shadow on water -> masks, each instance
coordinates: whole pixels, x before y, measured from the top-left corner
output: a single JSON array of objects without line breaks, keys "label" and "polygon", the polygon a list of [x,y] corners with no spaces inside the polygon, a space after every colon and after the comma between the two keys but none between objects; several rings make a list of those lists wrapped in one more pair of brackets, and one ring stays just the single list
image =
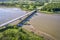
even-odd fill
[{"label": "shadow on water", "polygon": [[35,15],[37,11],[35,11],[23,20],[16,26],[21,27],[25,24],[23,23],[25,23],[31,19],[34,15],[34,13]]}]

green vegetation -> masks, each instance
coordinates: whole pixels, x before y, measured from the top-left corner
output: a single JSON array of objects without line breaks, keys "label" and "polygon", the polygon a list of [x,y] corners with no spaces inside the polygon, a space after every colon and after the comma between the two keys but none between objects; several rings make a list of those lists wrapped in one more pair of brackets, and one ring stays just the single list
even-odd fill
[{"label": "green vegetation", "polygon": [[[51,3],[47,5],[40,10],[42,11],[46,11],[51,12],[55,12],[59,10],[60,10],[60,3]],[[56,10],[55,11],[55,9],[56,9]]]},{"label": "green vegetation", "polygon": [[45,4],[44,3],[36,2],[34,3],[23,3],[20,5],[20,9],[21,8],[24,10],[32,10],[36,9],[36,8],[41,6]]},{"label": "green vegetation", "polygon": [[4,6],[11,7],[16,7],[17,4],[18,6],[18,3],[0,3],[0,6]]},{"label": "green vegetation", "polygon": [[[48,1],[50,0],[1,0],[0,5],[0,6],[4,5],[2,6],[13,7],[18,7],[22,9],[27,11],[31,11],[35,9],[40,8],[41,6],[44,6],[43,8],[40,10],[43,11],[52,12],[56,12],[56,9],[60,9],[60,3],[52,3],[54,2],[56,1],[54,0],[51,1],[53,2],[45,6],[43,5],[46,3],[50,2]],[[59,0],[57,1],[60,2]]]},{"label": "green vegetation", "polygon": [[0,30],[0,40],[44,40],[44,38],[35,34],[24,29],[20,27],[19,28],[16,26],[12,26],[8,27],[5,29]]},{"label": "green vegetation", "polygon": [[43,3],[39,2],[35,1],[37,2],[30,2],[32,3],[26,2],[21,2],[23,3],[17,2],[12,2],[14,3],[8,2],[0,2],[0,6],[1,6],[4,5],[2,6],[13,7],[18,7],[24,10],[31,10],[29,11],[36,9],[36,8],[41,6],[45,4],[42,2]]}]

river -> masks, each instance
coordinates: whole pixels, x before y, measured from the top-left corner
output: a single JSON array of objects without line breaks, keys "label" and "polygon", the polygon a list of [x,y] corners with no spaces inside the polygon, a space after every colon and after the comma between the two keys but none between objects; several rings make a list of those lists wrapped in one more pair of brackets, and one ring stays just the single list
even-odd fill
[{"label": "river", "polygon": [[[42,31],[51,35],[58,40],[60,40],[60,14],[47,14],[41,13],[37,13],[37,15],[34,15],[31,20],[30,22],[31,24],[32,25],[36,28],[40,30],[41,31]],[[0,8],[0,24],[2,24],[6,22],[14,19],[27,13],[25,12],[27,11],[22,11],[21,9],[17,8]]]},{"label": "river", "polygon": [[31,25],[32,25],[37,29],[44,32],[49,34],[55,38],[56,40],[60,40],[60,14],[46,14],[42,13],[38,13],[33,17],[32,18],[30,21]]}]

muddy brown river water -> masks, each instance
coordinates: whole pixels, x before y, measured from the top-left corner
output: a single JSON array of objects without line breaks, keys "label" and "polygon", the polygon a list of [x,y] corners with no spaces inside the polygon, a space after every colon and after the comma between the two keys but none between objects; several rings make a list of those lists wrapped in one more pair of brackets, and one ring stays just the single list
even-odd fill
[{"label": "muddy brown river water", "polygon": [[37,13],[38,14],[33,17],[32,18],[30,22],[34,27],[39,29],[39,30],[47,33],[54,37],[56,40],[60,40],[60,14],[49,14]]}]

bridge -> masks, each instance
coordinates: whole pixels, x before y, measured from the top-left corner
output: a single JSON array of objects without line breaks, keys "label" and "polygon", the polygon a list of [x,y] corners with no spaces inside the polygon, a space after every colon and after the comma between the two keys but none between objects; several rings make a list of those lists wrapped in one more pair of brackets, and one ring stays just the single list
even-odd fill
[{"label": "bridge", "polygon": [[28,13],[26,13],[26,14],[14,19],[4,23],[0,25],[0,27],[5,26],[6,26],[11,23],[15,21],[20,19],[20,21],[23,17],[24,19],[18,24],[20,24],[29,17],[37,12],[38,11],[34,10]]},{"label": "bridge", "polygon": [[[4,26],[17,20],[27,16],[32,14],[32,13],[36,11],[37,10],[34,10],[26,14],[14,19],[10,21],[4,23],[0,25],[0,27]],[[48,4],[53,2],[54,4],[56,0],[52,1],[54,0],[50,0],[49,2],[44,4],[45,5],[38,8],[36,9],[41,9],[42,8]],[[59,0],[56,2],[56,3],[60,2]]]}]

